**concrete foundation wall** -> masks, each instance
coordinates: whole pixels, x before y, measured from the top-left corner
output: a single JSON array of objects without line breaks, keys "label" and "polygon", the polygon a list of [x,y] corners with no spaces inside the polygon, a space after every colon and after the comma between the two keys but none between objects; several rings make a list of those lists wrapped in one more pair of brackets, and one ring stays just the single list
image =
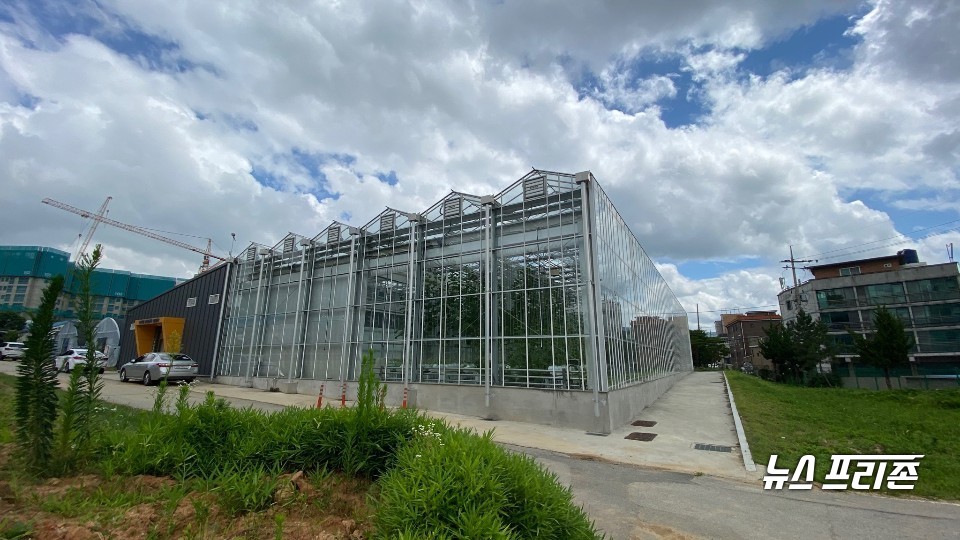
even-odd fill
[{"label": "concrete foundation wall", "polygon": [[[960,388],[960,378],[952,376],[891,376],[891,384],[893,389],[915,389],[928,390],[951,388]],[[885,377],[841,377],[844,388],[874,390],[887,390]]]},{"label": "concrete foundation wall", "polygon": [[625,425],[636,419],[644,408],[652,404],[678,381],[692,372],[680,372],[671,374],[661,378],[614,391],[608,397],[609,419],[612,429]]},{"label": "concrete foundation wall", "polygon": [[[599,393],[599,408],[595,405],[592,391],[560,391],[522,388],[491,387],[488,407],[485,387],[479,386],[432,384],[412,384],[407,395],[407,406],[432,411],[445,412],[494,420],[506,420],[582,430],[594,433],[607,433],[634,420],[644,408],[650,405],[688,372],[682,372],[607,393]],[[265,391],[274,388],[284,392],[318,396],[323,388],[323,404],[337,405],[342,391],[339,381],[298,380],[288,384],[285,379],[253,378],[253,387]],[[405,396],[402,383],[387,383],[386,406],[400,407]],[[250,386],[244,377],[218,376],[215,382],[237,386]],[[346,384],[346,400],[352,402],[357,398],[357,382],[351,381]]]}]

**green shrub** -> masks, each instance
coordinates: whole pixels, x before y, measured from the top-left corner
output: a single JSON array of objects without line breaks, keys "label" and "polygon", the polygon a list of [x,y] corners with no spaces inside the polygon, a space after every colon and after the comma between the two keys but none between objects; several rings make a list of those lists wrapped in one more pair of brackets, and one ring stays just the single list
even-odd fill
[{"label": "green shrub", "polygon": [[382,537],[449,538],[596,538],[597,532],[582,510],[573,505],[571,492],[558,484],[556,477],[525,456],[507,453],[494,444],[489,433],[481,437],[464,430],[437,430],[427,427],[411,443],[400,450],[397,465],[381,478],[376,518],[377,534]]}]

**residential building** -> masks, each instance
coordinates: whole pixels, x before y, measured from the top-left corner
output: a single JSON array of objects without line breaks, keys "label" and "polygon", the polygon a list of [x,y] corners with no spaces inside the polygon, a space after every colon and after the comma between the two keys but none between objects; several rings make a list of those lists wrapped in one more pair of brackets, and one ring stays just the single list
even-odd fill
[{"label": "residential building", "polygon": [[926,367],[928,372],[940,369],[950,372],[960,366],[960,272],[956,263],[928,264],[919,261],[915,250],[904,250],[894,255],[812,266],[813,279],[779,293],[778,298],[785,322],[794,319],[800,308],[826,324],[840,363],[854,364],[853,338],[848,331],[868,333],[872,330],[875,310],[883,305],[901,319],[916,343],[911,355],[912,365]]},{"label": "residential building", "polygon": [[760,350],[760,343],[766,335],[765,330],[774,325],[782,324],[781,316],[774,311],[749,311],[743,314],[724,315],[725,331],[732,364],[735,369],[739,369],[748,363],[754,370],[767,369],[773,370],[773,365],[771,361],[763,356]]},{"label": "residential building", "polygon": [[[39,307],[43,292],[54,275],[62,275],[66,278],[65,291],[58,302],[56,315],[60,318],[71,318],[75,316],[74,300],[78,283],[73,278],[74,265],[70,262],[68,253],[54,248],[37,246],[0,246],[0,311],[28,312]],[[122,317],[129,308],[169,290],[182,280],[174,278],[132,273],[127,271],[98,268],[94,271],[91,281],[93,308],[97,318],[110,317]]]}]

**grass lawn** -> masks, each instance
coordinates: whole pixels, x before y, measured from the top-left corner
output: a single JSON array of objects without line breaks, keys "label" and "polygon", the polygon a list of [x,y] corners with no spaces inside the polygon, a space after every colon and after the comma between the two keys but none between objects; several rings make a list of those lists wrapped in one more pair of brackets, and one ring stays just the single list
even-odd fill
[{"label": "grass lawn", "polygon": [[923,496],[960,501],[960,389],[924,391],[914,390],[877,391],[827,388],[804,388],[773,383],[736,372],[726,371],[754,459],[761,467],[765,467],[771,454],[778,455],[778,467],[788,466],[792,469],[803,455],[814,455],[816,459],[816,480],[821,483],[829,469],[831,454],[924,454],[919,469],[919,478],[913,491],[888,490],[887,494]]}]

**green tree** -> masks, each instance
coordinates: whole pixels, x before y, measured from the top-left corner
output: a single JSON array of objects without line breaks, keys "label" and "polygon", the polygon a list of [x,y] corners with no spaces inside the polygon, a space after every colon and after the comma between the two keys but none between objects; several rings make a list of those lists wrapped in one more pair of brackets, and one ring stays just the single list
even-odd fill
[{"label": "green tree", "polygon": [[0,312],[0,340],[7,341],[16,341],[20,334],[26,323],[26,319],[21,314],[12,312]]},{"label": "green tree", "polygon": [[818,319],[813,319],[811,315],[800,309],[795,320],[790,322],[791,328],[796,349],[796,364],[798,381],[802,379],[802,374],[816,370],[819,365],[830,353],[830,344],[827,337],[827,325]]},{"label": "green tree", "polygon": [[724,344],[721,338],[708,336],[704,330],[690,330],[690,337],[694,366],[703,367],[718,362],[729,353],[728,347]]},{"label": "green tree", "polygon": [[824,359],[831,355],[831,351],[827,337],[827,327],[822,321],[814,319],[801,308],[796,318],[785,325],[775,325],[763,330],[767,337],[760,343],[761,353],[773,363],[777,369],[778,380],[791,380],[798,383],[802,383],[804,374],[815,370]]},{"label": "green tree", "polygon": [[887,388],[892,389],[890,374],[890,368],[908,365],[909,359],[909,354],[915,343],[913,337],[907,333],[901,320],[882,306],[876,310],[874,318],[874,333],[864,336],[851,332],[858,357],[864,363],[883,370]]},{"label": "green tree", "polygon": [[790,327],[780,324],[776,324],[764,329],[765,337],[760,343],[760,348],[762,355],[773,363],[779,375],[792,370],[797,356],[794,342]]},{"label": "green tree", "polygon": [[54,340],[51,334],[56,303],[64,287],[64,277],[56,276],[50,282],[44,291],[40,305],[34,317],[30,335],[26,342],[27,349],[17,370],[18,374],[15,399],[17,443],[26,461],[27,469],[36,473],[44,470],[50,459],[53,440],[54,425],[57,417],[56,370],[50,359],[53,353]]}]

